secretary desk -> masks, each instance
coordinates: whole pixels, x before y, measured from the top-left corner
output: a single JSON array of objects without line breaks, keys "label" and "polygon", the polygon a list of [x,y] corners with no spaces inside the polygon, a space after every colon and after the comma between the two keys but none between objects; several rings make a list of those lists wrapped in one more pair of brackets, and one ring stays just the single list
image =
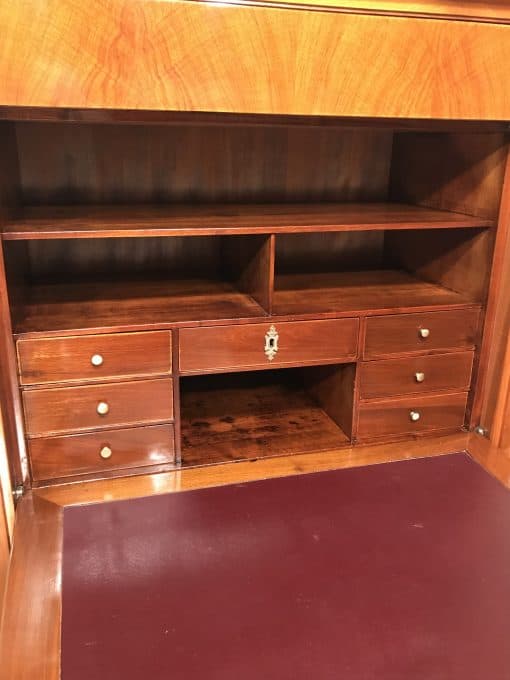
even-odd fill
[{"label": "secretary desk", "polygon": [[501,448],[505,433],[505,354],[508,322],[508,233],[510,185],[508,154],[510,95],[504,85],[510,56],[509,13],[502,2],[477,10],[469,3],[289,3],[111,2],[27,2],[0,2],[0,200],[1,240],[0,283],[2,412],[13,483],[19,496],[28,488],[318,452],[361,460],[370,447],[389,444],[390,457],[422,445],[438,451],[464,449],[470,433],[481,458]]}]

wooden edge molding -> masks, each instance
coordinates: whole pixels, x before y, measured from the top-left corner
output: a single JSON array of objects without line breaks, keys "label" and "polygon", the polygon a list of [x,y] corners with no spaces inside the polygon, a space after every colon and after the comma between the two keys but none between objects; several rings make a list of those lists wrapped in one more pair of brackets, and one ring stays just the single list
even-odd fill
[{"label": "wooden edge molding", "polygon": [[[300,10],[335,12],[355,14],[367,14],[379,16],[409,17],[424,19],[437,19],[486,23],[510,23],[510,7],[505,3],[496,1],[483,3],[452,0],[421,0],[413,2],[408,2],[400,0],[388,0],[382,1],[368,0],[231,0],[223,0],[222,5],[256,6]],[[210,2],[214,5],[218,0],[193,0],[200,2]]]},{"label": "wooden edge molding", "polygon": [[77,482],[38,488],[32,492],[40,498],[64,507],[120,500],[224,485],[299,474],[346,468],[453,453],[466,450],[468,434],[463,432],[439,437],[424,437],[408,442],[363,445],[351,448],[230,463],[184,469],[156,474],[125,478],[109,479],[86,482]]},{"label": "wooden edge molding", "polygon": [[63,525],[63,508],[29,492],[20,502],[17,508],[12,555],[9,567],[3,614],[0,629],[0,680],[58,680],[60,676],[61,581]]}]

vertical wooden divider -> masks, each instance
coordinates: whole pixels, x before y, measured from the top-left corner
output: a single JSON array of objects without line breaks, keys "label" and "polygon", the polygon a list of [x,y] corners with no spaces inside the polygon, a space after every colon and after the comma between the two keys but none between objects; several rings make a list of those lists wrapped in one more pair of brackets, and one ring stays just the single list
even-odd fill
[{"label": "vertical wooden divider", "polygon": [[172,329],[172,369],[173,385],[174,415],[174,432],[175,454],[175,462],[179,467],[182,461],[181,452],[182,448],[181,443],[181,422],[180,399],[180,378],[179,345],[179,333],[178,329]]},{"label": "vertical wooden divider", "polygon": [[249,295],[262,307],[266,314],[270,314],[272,310],[272,304],[274,284],[274,235],[255,235],[251,236],[231,236],[223,237],[222,244],[222,267],[226,278],[234,282],[240,291]]},{"label": "vertical wooden divider", "polygon": [[[22,410],[18,387],[16,357],[12,331],[10,302],[2,244],[0,240],[0,317],[2,321],[0,328],[0,392],[2,396],[2,406],[0,414],[3,424],[5,447],[8,453],[12,486],[15,487],[24,483],[27,469],[22,463],[26,458]],[[3,123],[0,127],[0,149],[2,149],[2,164],[0,170],[0,232],[4,221],[10,218],[18,207],[19,173],[15,126],[9,123]]]}]

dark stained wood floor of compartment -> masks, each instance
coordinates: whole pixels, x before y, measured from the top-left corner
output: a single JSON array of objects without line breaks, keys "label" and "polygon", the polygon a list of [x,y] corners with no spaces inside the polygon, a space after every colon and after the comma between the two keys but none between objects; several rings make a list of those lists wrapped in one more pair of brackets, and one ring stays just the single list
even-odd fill
[{"label": "dark stained wood floor of compartment", "polygon": [[63,623],[63,680],[128,680],[141,678],[191,680],[338,680],[503,680],[510,677],[510,494],[463,454],[256,482],[64,510]]}]

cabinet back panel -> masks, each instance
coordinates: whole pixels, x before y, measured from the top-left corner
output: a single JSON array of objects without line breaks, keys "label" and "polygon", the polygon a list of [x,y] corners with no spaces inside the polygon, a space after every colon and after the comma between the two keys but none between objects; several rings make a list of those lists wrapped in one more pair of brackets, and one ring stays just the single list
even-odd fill
[{"label": "cabinet back panel", "polygon": [[148,203],[190,201],[209,202],[335,200],[347,201],[382,200],[387,196],[393,132],[367,129],[310,128],[235,126],[169,126],[44,123],[17,123],[17,130],[23,204],[112,203]]}]

